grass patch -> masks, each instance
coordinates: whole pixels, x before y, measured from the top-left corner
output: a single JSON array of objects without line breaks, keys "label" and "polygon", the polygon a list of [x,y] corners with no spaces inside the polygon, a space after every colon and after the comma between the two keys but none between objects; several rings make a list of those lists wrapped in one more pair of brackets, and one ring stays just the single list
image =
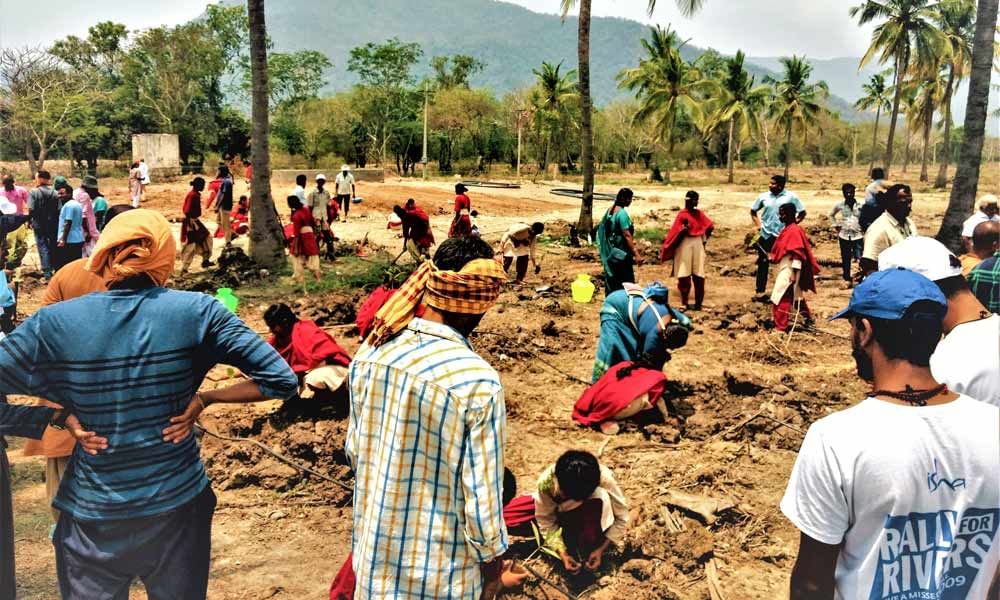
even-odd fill
[{"label": "grass patch", "polygon": [[[318,282],[313,279],[311,273],[306,272],[306,288],[308,292],[332,292],[359,289],[370,291],[383,283],[387,274],[402,282],[415,268],[408,256],[404,256],[395,266],[390,264],[395,255],[391,256],[384,252],[366,257],[348,256],[339,258],[333,263],[322,261],[322,279]],[[301,293],[301,288],[287,276],[278,281],[274,289],[280,293]],[[289,268],[286,273],[292,274]]]},{"label": "grass patch", "polygon": [[14,533],[15,539],[26,539],[43,541],[47,539],[49,530],[52,524],[52,513],[44,501],[34,506],[16,506],[14,513]]},{"label": "grass patch", "polygon": [[15,493],[24,488],[40,484],[44,484],[44,462],[33,460],[25,462],[11,465],[10,474],[12,491]]},{"label": "grass patch", "polygon": [[666,234],[666,230],[658,227],[652,227],[654,228],[638,229],[635,232],[635,239],[638,241],[642,240],[647,241],[653,244],[661,244]]}]

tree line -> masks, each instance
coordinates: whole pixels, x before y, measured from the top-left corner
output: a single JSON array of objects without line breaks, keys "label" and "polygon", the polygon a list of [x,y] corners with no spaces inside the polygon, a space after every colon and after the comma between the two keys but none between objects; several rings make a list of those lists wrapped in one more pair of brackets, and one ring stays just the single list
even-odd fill
[{"label": "tree line", "polygon": [[[500,97],[487,89],[474,89],[469,82],[485,65],[474,57],[462,55],[430,57],[431,76],[418,80],[413,71],[426,59],[419,45],[393,39],[352,49],[346,65],[359,81],[351,90],[320,98],[324,72],[332,63],[320,52],[268,53],[270,137],[277,149],[313,167],[333,157],[362,165],[394,166],[400,174],[414,174],[423,157],[423,112],[427,103],[428,157],[440,172],[485,173],[495,164],[524,165],[533,173],[577,172],[581,169],[582,105],[576,70],[545,62],[533,70],[533,83]],[[184,25],[149,29],[130,36],[124,25],[106,22],[92,26],[86,39],[70,36],[45,49],[6,49],[0,56],[0,78],[5,135],[0,149],[6,157],[23,157],[35,170],[50,156],[69,158],[94,173],[98,159],[128,155],[131,132],[154,131],[179,134],[182,162],[197,169],[209,154],[248,155],[251,124],[245,113],[250,91],[249,44],[246,7],[210,5],[203,18]],[[811,67],[803,57],[786,58],[780,75],[759,81],[746,69],[742,51],[729,58],[710,50],[691,62],[680,57],[684,43],[674,30],[654,27],[643,41],[644,55],[637,65],[618,74],[619,87],[631,97],[593,110],[593,156],[600,169],[644,168],[656,179],[669,178],[670,169],[693,166],[726,167],[732,183],[736,163],[769,165],[806,159],[816,165],[874,163],[885,147],[878,130],[882,114],[890,111],[893,89],[882,74],[873,77],[857,107],[875,112],[875,123],[850,123],[826,108],[827,86],[811,79]],[[942,13],[942,22],[956,23],[951,39],[955,54],[943,54],[937,88],[920,76],[904,81],[900,109],[908,121],[902,146],[909,163],[911,140],[919,138],[924,174],[930,157],[954,162],[957,149],[947,99],[965,74],[971,49],[969,2]],[[944,135],[929,128],[930,115],[944,113]]]}]

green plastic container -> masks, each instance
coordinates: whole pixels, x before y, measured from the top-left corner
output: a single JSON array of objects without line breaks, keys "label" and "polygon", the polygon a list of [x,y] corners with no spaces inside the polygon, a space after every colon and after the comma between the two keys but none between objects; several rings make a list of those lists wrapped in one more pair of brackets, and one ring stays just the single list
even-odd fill
[{"label": "green plastic container", "polygon": [[215,298],[225,306],[229,310],[236,315],[239,302],[239,298],[233,294],[232,288],[218,288]]}]

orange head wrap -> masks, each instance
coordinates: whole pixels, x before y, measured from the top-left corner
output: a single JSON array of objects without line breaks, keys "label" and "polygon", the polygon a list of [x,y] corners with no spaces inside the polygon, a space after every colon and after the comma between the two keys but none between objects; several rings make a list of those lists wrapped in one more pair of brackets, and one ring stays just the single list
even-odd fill
[{"label": "orange head wrap", "polygon": [[485,314],[495,303],[508,276],[495,259],[477,259],[467,263],[459,272],[438,270],[431,261],[424,262],[406,281],[378,312],[368,342],[375,346],[380,345],[404,328],[413,318],[421,303],[442,311],[463,314]]},{"label": "orange head wrap", "polygon": [[104,230],[85,269],[99,275],[108,287],[117,282],[144,273],[158,286],[163,286],[173,271],[175,258],[175,242],[169,223],[159,212],[143,209],[137,209],[124,212],[111,221]]}]

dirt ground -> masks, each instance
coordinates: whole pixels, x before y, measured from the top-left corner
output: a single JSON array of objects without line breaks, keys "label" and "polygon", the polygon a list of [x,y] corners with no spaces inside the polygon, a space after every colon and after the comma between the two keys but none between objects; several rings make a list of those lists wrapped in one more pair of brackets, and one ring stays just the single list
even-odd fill
[{"label": "dirt ground", "polygon": [[[627,425],[613,438],[578,426],[570,418],[572,405],[588,382],[599,328],[600,291],[590,305],[571,301],[568,287],[578,273],[601,274],[593,248],[567,248],[559,242],[578,212],[577,201],[548,194],[548,189],[572,183],[527,184],[518,190],[470,189],[484,237],[493,243],[513,221],[545,221],[549,227],[541,255],[543,270],[523,287],[508,287],[472,339],[473,345],[500,373],[506,392],[509,431],[505,459],[519,480],[519,493],[531,493],[537,474],[567,448],[594,451],[614,471],[630,502],[632,519],[624,548],[610,556],[598,574],[572,580],[553,561],[535,554],[528,563],[546,582],[533,578],[523,589],[505,593],[510,598],[564,598],[557,586],[581,598],[710,599],[712,585],[729,599],[784,597],[799,535],[777,508],[804,431],[816,419],[860,400],[865,389],[855,376],[845,325],[824,320],[848,301],[850,291],[840,287],[838,246],[825,216],[839,199],[841,181],[863,182],[862,169],[809,169],[798,172],[789,189],[799,194],[809,211],[806,223],[823,267],[816,295],[808,299],[819,323],[814,330],[787,335],[771,332],[769,305],[752,303],[754,258],[743,246],[751,227],[747,207],[766,186],[767,170],[739,170],[736,185],[721,185],[722,172],[680,172],[671,186],[645,184],[638,175],[597,186],[600,192],[631,184],[642,198],[629,210],[646,239],[668,228],[689,186],[701,191],[702,207],[716,222],[716,232],[708,246],[710,266],[705,310],[692,314],[697,330],[666,366],[675,417],[666,424],[658,417]],[[250,444],[203,439],[202,453],[220,501],[213,528],[212,599],[321,599],[349,550],[351,537],[350,493],[336,484],[307,477]],[[345,406],[286,406],[270,402],[243,408],[210,407],[202,421],[210,431],[258,440],[270,449],[348,485],[353,482],[343,453]],[[41,461],[21,456],[16,447],[11,453],[14,472],[19,599],[57,598]],[[384,184],[358,184],[364,202],[352,208],[348,223],[335,226],[337,235],[348,243],[367,237],[394,257],[402,243],[384,224],[390,207],[412,197],[429,212],[438,241],[446,236],[454,182],[391,180]],[[365,291],[336,289],[293,300],[301,316],[315,319],[352,352],[358,346],[352,316]],[[269,283],[242,286],[240,315],[254,330],[264,331],[262,312],[272,301],[290,301],[287,284]],[[946,194],[915,185],[914,219],[922,233],[935,233],[947,203]],[[152,185],[145,205],[177,218],[186,185],[183,181]],[[659,243],[644,242],[647,263],[636,271],[641,282],[667,278],[655,259]],[[37,306],[42,287],[28,279],[19,305],[29,315]],[[205,382],[207,388],[231,384],[240,374],[219,366]],[[697,515],[684,493],[717,501],[714,515]],[[102,182],[113,204],[127,200],[124,180]],[[512,554],[526,560],[536,550],[533,538],[517,541]],[[997,176],[984,168],[987,189],[996,190]],[[274,182],[275,196],[282,197],[291,182]],[[25,262],[27,273],[38,262],[33,250]],[[595,219],[605,211],[608,203],[596,202]],[[131,598],[146,597],[137,584]]]}]

